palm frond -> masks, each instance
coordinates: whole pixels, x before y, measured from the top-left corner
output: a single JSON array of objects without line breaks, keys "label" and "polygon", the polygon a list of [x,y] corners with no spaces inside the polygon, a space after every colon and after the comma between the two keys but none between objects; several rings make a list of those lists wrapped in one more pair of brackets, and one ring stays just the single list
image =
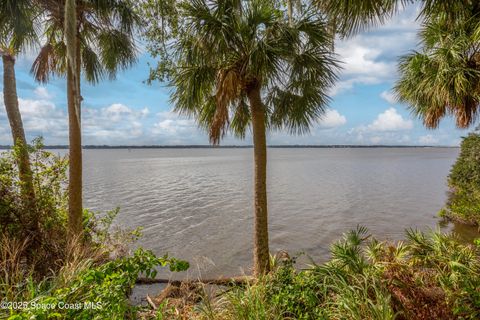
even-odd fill
[{"label": "palm frond", "polygon": [[0,48],[8,48],[14,56],[19,52],[35,45],[38,41],[37,26],[38,14],[37,9],[32,0],[2,0],[0,3]]},{"label": "palm frond", "polygon": [[45,83],[49,81],[51,75],[61,73],[60,71],[63,70],[64,64],[61,60],[64,60],[66,55],[66,49],[64,43],[48,43],[41,48],[31,67],[30,71],[33,75],[35,80],[41,83]]},{"label": "palm frond", "polygon": [[125,69],[131,66],[136,60],[136,47],[131,38],[127,35],[117,30],[107,30],[100,32],[97,36],[98,45],[100,53],[99,55],[103,66],[111,79],[114,79],[117,72],[119,70]]},{"label": "palm frond", "polygon": [[[399,67],[400,78],[397,82],[394,89],[399,100],[408,104],[411,112],[422,120],[427,128],[437,128],[440,122],[445,116],[450,115],[454,117],[458,128],[466,128],[474,124],[478,118],[480,98],[480,60],[480,48],[478,44],[477,32],[480,19],[469,2],[460,9],[460,1],[442,2],[426,1],[423,14],[426,16],[420,33],[421,42],[423,46],[420,52],[414,52],[400,58]],[[450,13],[443,11],[453,6],[461,11],[453,18]]]},{"label": "palm frond", "polygon": [[244,137],[251,121],[251,112],[247,97],[250,90],[258,85],[261,89],[267,128],[286,129],[293,133],[304,133],[324,112],[329,101],[327,91],[335,81],[338,64],[331,50],[331,38],[328,32],[326,23],[316,14],[307,13],[291,24],[286,21],[281,11],[277,10],[273,1],[265,1],[255,0],[246,2],[194,0],[184,3],[180,10],[184,18],[179,38],[172,45],[174,52],[175,64],[171,70],[172,74],[171,85],[175,88],[172,99],[176,106],[176,110],[196,117],[201,127],[206,128],[213,143],[218,143],[228,129],[238,137]]},{"label": "palm frond", "polygon": [[333,26],[333,29],[342,37],[347,37],[358,33],[366,29],[383,23],[395,13],[399,9],[410,1],[404,0],[314,0],[313,3],[317,5],[322,13],[326,15]]},{"label": "palm frond", "polygon": [[96,52],[86,45],[84,45],[81,50],[82,60],[82,66],[86,80],[91,83],[98,83],[103,76],[104,73],[103,66]]},{"label": "palm frond", "polygon": [[[136,4],[130,0],[84,0],[77,1],[78,33],[80,40],[80,64],[86,80],[95,84],[106,75],[113,80],[117,72],[127,68],[136,62],[137,50],[134,35],[137,29],[141,26],[142,22],[136,10]],[[45,34],[54,48],[49,54],[56,55],[55,60],[59,68],[49,67],[50,73],[62,75],[66,72],[66,57],[64,46],[63,14],[65,1],[57,0],[39,1],[38,5],[44,13]],[[41,60],[37,61],[32,67],[32,72],[37,74],[36,78],[40,81],[48,81],[46,74],[40,75],[39,71],[45,71],[48,66],[43,59],[44,65],[40,64]]]}]

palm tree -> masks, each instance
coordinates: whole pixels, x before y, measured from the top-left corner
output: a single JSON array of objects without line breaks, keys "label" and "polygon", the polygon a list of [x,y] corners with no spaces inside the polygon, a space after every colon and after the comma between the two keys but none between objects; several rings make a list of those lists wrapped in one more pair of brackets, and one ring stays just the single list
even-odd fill
[{"label": "palm tree", "polygon": [[330,49],[331,41],[325,22],[312,11],[289,23],[280,11],[276,10],[273,1],[216,1],[195,0],[182,5],[182,14],[185,23],[174,45],[176,65],[172,72],[172,84],[175,88],[172,98],[179,112],[194,116],[202,127],[207,129],[212,143],[217,145],[228,130],[238,137],[244,138],[248,127],[252,128],[254,151],[254,272],[258,276],[269,271],[269,258],[266,169],[267,163],[266,131],[270,129],[285,129],[292,133],[304,133],[324,113],[329,99],[325,92],[335,82],[337,63]]},{"label": "palm tree", "polygon": [[[394,88],[399,101],[407,103],[412,113],[422,119],[427,128],[437,128],[442,118],[449,114],[455,117],[457,127],[466,128],[474,124],[479,111],[480,93],[480,26],[479,22],[480,4],[476,3],[464,3],[460,11],[455,11],[455,17],[440,11],[430,10],[424,21],[420,35],[422,46],[421,51],[415,51],[400,58],[399,69],[400,77]],[[456,4],[455,0],[451,4]]]},{"label": "palm tree", "polygon": [[67,84],[68,107],[69,123],[69,155],[70,159],[69,166],[69,213],[68,217],[69,221],[69,236],[75,238],[82,234],[82,221],[83,217],[82,208],[82,165],[80,109],[79,75],[76,70],[78,63],[77,46],[79,46],[77,34],[77,25],[76,0],[65,0],[65,7],[64,31],[66,48]]},{"label": "palm tree", "polygon": [[74,2],[61,0],[37,0],[45,15],[45,35],[48,41],[41,49],[31,69],[37,81],[47,82],[51,74],[62,75],[67,74],[69,122],[69,141],[70,145],[69,162],[69,227],[71,234],[77,236],[81,233],[83,216],[82,203],[82,155],[81,132],[81,88],[80,84],[82,72],[86,80],[92,83],[96,83],[102,78],[106,76],[113,79],[119,69],[124,69],[132,65],[136,60],[136,48],[134,40],[134,33],[136,26],[140,25],[140,17],[134,12],[133,3],[129,0],[78,0]]},{"label": "palm tree", "polygon": [[35,25],[35,9],[30,0],[1,1],[0,8],[0,55],[2,56],[3,68],[3,94],[4,102],[11,129],[14,146],[16,147],[18,159],[19,177],[20,181],[27,214],[25,217],[28,231],[28,235],[34,243],[36,241],[38,226],[36,213],[35,194],[32,178],[32,174],[29,156],[21,114],[19,108],[16,86],[15,61],[18,54],[27,46],[31,45],[36,40]]}]

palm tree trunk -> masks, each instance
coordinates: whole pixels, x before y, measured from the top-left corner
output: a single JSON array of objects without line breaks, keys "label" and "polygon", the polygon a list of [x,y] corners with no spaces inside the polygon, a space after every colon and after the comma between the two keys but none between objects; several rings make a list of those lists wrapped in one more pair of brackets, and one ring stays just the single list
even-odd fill
[{"label": "palm tree trunk", "polygon": [[248,95],[251,107],[252,115],[253,140],[254,148],[254,211],[255,215],[254,232],[254,275],[257,276],[268,273],[270,269],[269,256],[268,218],[267,207],[266,173],[267,159],[266,136],[265,118],[264,107],[262,103],[259,88],[255,88],[250,91]]},{"label": "palm tree trunk", "polygon": [[72,240],[78,239],[82,233],[83,210],[82,207],[82,156],[81,133],[81,115],[79,94],[78,90],[79,88],[78,67],[79,59],[77,47],[78,47],[75,2],[74,0],[66,0],[65,13],[65,31],[67,47],[67,88],[68,104],[69,126],[69,216],[69,234]]},{"label": "palm tree trunk", "polygon": [[292,1],[294,0],[287,0],[287,12],[289,24],[291,27],[293,24],[293,5]]},{"label": "palm tree trunk", "polygon": [[3,68],[3,86],[4,102],[11,129],[14,144],[18,149],[18,157],[19,179],[21,183],[22,192],[25,203],[26,210],[28,211],[27,215],[23,217],[28,225],[28,232],[33,241],[38,230],[38,219],[36,211],[35,196],[32,173],[23,124],[19,108],[16,87],[16,79],[14,66],[15,64],[15,58],[7,54],[2,54]]}]

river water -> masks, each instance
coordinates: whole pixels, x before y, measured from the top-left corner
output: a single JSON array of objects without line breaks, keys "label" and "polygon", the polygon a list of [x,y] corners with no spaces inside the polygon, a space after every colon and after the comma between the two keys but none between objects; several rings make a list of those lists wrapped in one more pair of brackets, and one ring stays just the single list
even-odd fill
[{"label": "river water", "polygon": [[[105,211],[119,206],[121,210],[115,223],[124,227],[143,227],[143,235],[138,244],[161,255],[167,252],[177,257],[191,261],[192,272],[205,276],[236,275],[249,272],[252,261],[252,226],[253,150],[249,148],[237,149],[213,148],[207,149],[109,149],[84,151],[84,182],[85,206],[94,210]],[[303,252],[320,262],[328,258],[330,244],[345,232],[359,224],[367,226],[378,239],[401,240],[407,227],[425,230],[439,226],[438,211],[445,203],[447,190],[446,177],[459,152],[456,148],[268,148],[268,195],[271,251],[286,250],[292,254]],[[448,225],[443,230],[453,230],[468,238],[472,230],[463,226]]]}]

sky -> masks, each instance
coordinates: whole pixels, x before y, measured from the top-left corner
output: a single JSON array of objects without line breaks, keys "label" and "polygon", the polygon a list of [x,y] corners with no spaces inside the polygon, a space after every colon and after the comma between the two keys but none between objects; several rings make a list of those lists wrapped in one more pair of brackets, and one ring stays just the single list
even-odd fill
[{"label": "sky", "polygon": [[[418,40],[417,35],[419,24],[415,19],[418,12],[418,7],[409,6],[382,26],[369,30],[349,39],[336,42],[336,51],[343,68],[339,75],[340,79],[329,92],[331,99],[327,113],[311,128],[310,133],[295,137],[283,131],[269,132],[267,138],[270,145],[306,144],[311,145],[430,145],[457,146],[468,131],[456,129],[451,117],[442,121],[436,130],[425,129],[421,121],[412,116],[406,106],[395,102],[391,89],[397,77],[397,58],[417,48]],[[145,84],[150,66],[156,63],[147,52],[140,51],[139,58],[135,66],[118,74],[115,81],[106,80],[94,86],[82,82],[82,125],[84,145],[205,145],[209,143],[207,134],[196,126],[195,120],[180,116],[172,111],[173,107],[169,100],[171,89],[164,83]],[[17,86],[20,108],[28,141],[41,135],[47,145],[68,145],[68,127],[66,107],[66,81],[62,78],[52,79],[48,85],[41,85],[35,82],[29,72],[36,53],[31,52],[18,57],[16,65]],[[11,144],[12,140],[3,102],[3,96],[0,92],[0,145]],[[228,135],[222,140],[221,145],[252,145],[251,134],[247,134],[243,141]],[[3,81],[0,86],[3,91]]]}]

